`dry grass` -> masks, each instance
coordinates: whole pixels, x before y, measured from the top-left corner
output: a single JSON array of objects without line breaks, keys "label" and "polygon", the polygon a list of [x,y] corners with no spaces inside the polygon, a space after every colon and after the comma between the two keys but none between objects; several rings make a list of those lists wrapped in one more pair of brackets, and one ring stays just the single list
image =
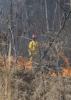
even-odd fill
[{"label": "dry grass", "polygon": [[[8,59],[8,56],[5,60],[3,57],[0,57],[0,100],[70,100],[71,98],[71,93],[70,95],[71,91],[71,68],[64,68],[62,72],[58,74],[57,74],[54,72],[49,72],[48,74],[48,71],[44,72],[46,71],[42,72],[41,70],[34,73],[34,72],[30,70],[25,70],[24,71],[25,64],[27,67],[25,69],[26,69],[29,67],[29,69],[33,68],[31,67],[28,66],[31,65],[33,64],[29,61],[27,64],[27,59],[26,61],[23,57],[19,57],[17,60],[17,62],[15,65],[15,58],[11,56],[9,58],[11,59]],[[10,67],[12,69],[7,69]],[[8,65],[8,61],[10,61],[9,63]]]},{"label": "dry grass", "polygon": [[[3,73],[1,70],[0,75],[0,100],[70,100],[71,98],[71,77],[61,77],[60,75],[55,77],[53,77],[49,76],[48,72],[43,72],[42,74],[42,71],[39,71],[35,73],[31,72],[33,71],[28,71],[20,70],[16,69],[15,72],[13,69],[10,74],[12,76],[5,76],[8,74],[4,71]],[[4,92],[7,90],[7,93]],[[64,98],[66,99],[61,99]],[[7,97],[8,95],[8,99]]]}]

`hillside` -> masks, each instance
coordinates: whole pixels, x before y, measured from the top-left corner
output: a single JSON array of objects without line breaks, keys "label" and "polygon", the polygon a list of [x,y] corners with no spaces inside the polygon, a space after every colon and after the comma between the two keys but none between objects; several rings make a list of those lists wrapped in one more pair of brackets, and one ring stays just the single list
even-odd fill
[{"label": "hillside", "polygon": [[[0,100],[71,100],[71,0],[0,0]],[[36,50],[35,48],[36,53],[31,55],[29,53],[29,44],[32,39],[38,45]],[[34,40],[32,37],[33,34],[36,38]],[[36,45],[32,45],[31,48],[34,46]]]}]

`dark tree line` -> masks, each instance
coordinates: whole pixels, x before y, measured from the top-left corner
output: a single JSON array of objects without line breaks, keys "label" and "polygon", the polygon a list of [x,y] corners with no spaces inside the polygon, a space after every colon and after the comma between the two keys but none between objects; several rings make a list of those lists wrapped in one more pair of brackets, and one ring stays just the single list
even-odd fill
[{"label": "dark tree line", "polygon": [[[5,35],[6,39],[3,41],[8,40],[7,42],[10,42],[8,41],[12,40],[12,44],[13,46],[15,42],[15,44],[17,49],[21,48],[22,51],[23,47],[22,49],[23,45],[24,42],[26,44],[24,39],[23,38],[19,38],[16,36],[21,36],[26,34],[26,37],[29,33],[29,37],[32,33],[32,32],[39,33],[37,34],[51,32],[53,33],[58,32],[62,25],[66,14],[69,12],[70,6],[70,0],[0,0],[0,41]],[[18,46],[18,44],[20,45],[21,43],[21,47]],[[28,43],[28,40],[27,41]]]},{"label": "dark tree line", "polygon": [[[63,13],[62,9],[60,7],[57,3],[57,1],[58,1],[60,5],[64,8],[64,10],[68,11],[68,10],[70,6],[68,5],[67,4],[71,1],[69,0],[53,0],[55,1],[51,0],[0,0],[0,31],[7,31],[8,27],[9,23],[10,25],[11,20],[12,20],[14,31],[19,34],[22,34],[24,32],[32,32],[36,31],[38,33],[50,31],[58,31],[58,30],[61,26],[62,21],[64,16]],[[47,28],[47,20],[48,22],[48,31]],[[46,19],[46,15],[47,17],[49,19]],[[12,6],[11,4],[12,1]],[[11,14],[12,11],[12,16]]]}]

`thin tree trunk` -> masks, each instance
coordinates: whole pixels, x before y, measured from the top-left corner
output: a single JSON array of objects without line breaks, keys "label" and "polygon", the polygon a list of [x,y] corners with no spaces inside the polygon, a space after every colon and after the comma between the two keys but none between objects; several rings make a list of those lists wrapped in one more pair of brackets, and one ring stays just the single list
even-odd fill
[{"label": "thin tree trunk", "polygon": [[46,21],[47,33],[49,31],[48,20],[47,8],[47,0],[45,0],[45,11],[46,17]]}]

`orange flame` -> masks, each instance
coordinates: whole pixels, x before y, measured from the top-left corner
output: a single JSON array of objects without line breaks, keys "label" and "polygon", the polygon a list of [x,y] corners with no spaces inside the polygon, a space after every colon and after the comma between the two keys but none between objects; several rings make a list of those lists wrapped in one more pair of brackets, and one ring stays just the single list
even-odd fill
[{"label": "orange flame", "polygon": [[25,69],[33,70],[32,69],[32,61],[29,61],[25,63]]},{"label": "orange flame", "polygon": [[71,68],[64,68],[62,74],[63,77],[70,76],[71,78]]},{"label": "orange flame", "polygon": [[54,72],[49,72],[49,75],[52,77],[57,77],[55,76],[59,75],[63,77],[71,77],[71,67],[67,68],[63,68],[62,72],[58,72],[58,75],[57,73],[53,71]]},{"label": "orange flame", "polygon": [[[28,70],[32,70],[32,61],[29,60],[29,61],[24,58],[25,57],[20,56],[17,58],[17,62],[15,62],[16,60],[12,55],[10,58],[10,65],[11,69],[13,65],[15,65],[16,67],[16,68]],[[5,60],[5,61],[4,63],[4,58],[2,57],[0,57],[0,68],[4,68],[6,66],[7,69],[8,67],[9,63],[8,56]]]},{"label": "orange flame", "polygon": [[[32,70],[32,60],[27,61],[29,60],[27,60],[23,57],[18,57],[16,65],[18,68],[28,70]],[[65,61],[63,65],[63,68],[62,72],[58,73],[63,77],[70,76],[71,78],[71,67],[69,67],[69,62],[67,58],[65,56]],[[7,58],[5,63],[4,60],[4,58],[2,57],[0,57],[0,68],[4,68],[6,62],[6,68],[8,65],[8,60]],[[11,67],[14,63],[15,65],[15,58],[13,57],[11,57]],[[50,74],[50,76],[55,77],[58,75],[53,71],[54,72],[49,72]],[[67,65],[68,65],[68,66],[67,67]]]},{"label": "orange flame", "polygon": [[17,65],[18,67],[23,68],[26,70],[31,70],[32,68],[32,61],[29,61],[23,58],[24,57],[19,57],[17,61]]}]

